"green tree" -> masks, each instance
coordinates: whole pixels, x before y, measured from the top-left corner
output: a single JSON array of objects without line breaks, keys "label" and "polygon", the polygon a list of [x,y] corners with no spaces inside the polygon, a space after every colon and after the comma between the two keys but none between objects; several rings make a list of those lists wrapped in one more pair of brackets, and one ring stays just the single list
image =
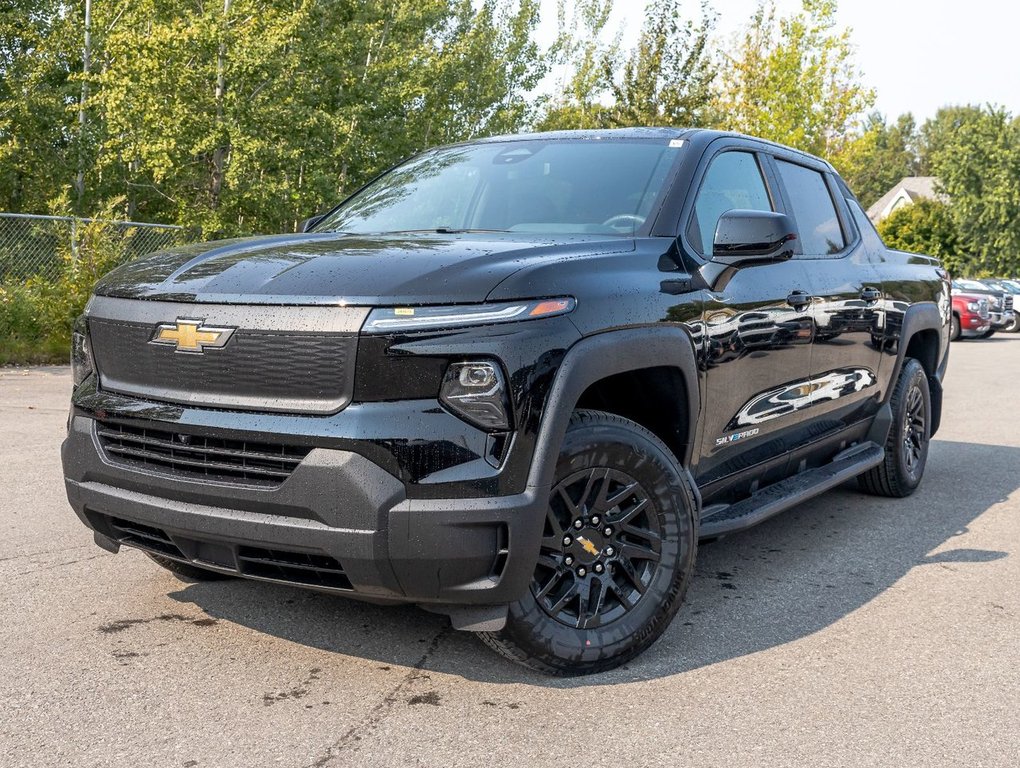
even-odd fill
[{"label": "green tree", "polygon": [[1002,108],[966,106],[943,108],[922,127],[922,146],[924,161],[931,174],[938,177],[941,187],[948,196],[961,243],[965,244],[967,260],[960,270],[965,274],[999,276],[1020,273],[1020,130],[1020,123]]},{"label": "green tree", "polygon": [[697,126],[706,124],[712,99],[711,86],[717,73],[707,44],[715,18],[706,2],[701,4],[699,19],[688,18],[684,12],[687,5],[683,0],[652,0],[646,8],[640,37],[632,50],[622,51],[619,35],[609,43],[601,42],[613,5],[612,0],[584,0],[577,5],[573,24],[566,24],[562,0],[560,6],[561,38],[558,49],[569,73],[538,125],[543,129],[604,128],[631,126]]},{"label": "green tree", "polygon": [[606,103],[608,97],[609,77],[620,54],[620,33],[609,42],[603,40],[613,5],[613,0],[576,0],[572,9],[572,14],[568,15],[566,0],[557,0],[559,34],[551,52],[551,61],[561,72],[554,94],[546,106],[537,126],[539,130],[588,129],[609,126],[609,115]]},{"label": "green tree", "polygon": [[647,8],[645,21],[636,47],[625,56],[619,74],[609,82],[614,104],[610,111],[610,123],[623,126],[638,125],[700,126],[705,124],[712,99],[711,87],[716,75],[716,67],[709,54],[708,41],[715,19],[706,2],[701,5],[701,17],[698,21],[683,17],[682,8],[685,4],[677,0],[653,0]]},{"label": "green tree", "polygon": [[75,10],[59,0],[5,0],[0,9],[0,210],[46,213],[51,209],[51,201],[73,182],[76,165],[76,147],[71,108],[75,104],[81,86],[73,80],[81,65],[80,20]]},{"label": "green tree", "polygon": [[[4,209],[45,211],[58,196],[71,200],[80,215],[101,210],[109,200],[123,199],[118,215],[199,226],[210,236],[286,230],[394,162],[427,146],[489,133],[516,131],[534,120],[529,95],[544,72],[544,58],[531,37],[538,18],[537,0],[218,0],[133,0],[129,3],[93,3],[91,65],[83,75],[81,3],[58,0],[13,0],[0,14],[0,201]],[[84,195],[61,195],[75,182],[80,166],[84,173]],[[87,93],[85,131],[78,128],[79,99]]]},{"label": "green tree", "polygon": [[861,84],[861,74],[855,64],[850,29],[837,29],[835,0],[803,0],[802,12],[777,19],[774,1],[763,0],[737,43],[734,55],[722,57],[717,105],[719,123],[721,127],[781,142],[821,156],[837,154],[851,135],[858,118],[874,103],[874,92]]},{"label": "green tree", "polygon": [[917,145],[918,141],[918,132],[913,116],[909,113],[900,116],[895,123],[887,123],[884,117],[877,112],[869,115],[860,134],[849,140],[831,160],[865,208],[869,207],[904,177],[919,175],[921,168]]},{"label": "green tree", "polygon": [[878,224],[879,232],[889,247],[909,252],[926,254],[940,258],[952,275],[966,274],[968,255],[963,252],[952,209],[947,203],[930,199],[922,199],[912,204],[898,208]]}]

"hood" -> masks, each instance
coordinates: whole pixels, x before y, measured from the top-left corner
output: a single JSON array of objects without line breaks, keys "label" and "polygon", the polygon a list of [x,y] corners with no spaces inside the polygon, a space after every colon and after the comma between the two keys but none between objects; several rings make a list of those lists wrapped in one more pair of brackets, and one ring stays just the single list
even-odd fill
[{"label": "hood", "polygon": [[505,278],[530,264],[547,259],[633,251],[633,239],[598,236],[563,236],[504,234],[345,235],[336,233],[312,233],[239,239],[191,245],[153,253],[115,269],[99,282],[94,293],[114,297],[207,303],[316,304],[376,305],[481,302]]}]

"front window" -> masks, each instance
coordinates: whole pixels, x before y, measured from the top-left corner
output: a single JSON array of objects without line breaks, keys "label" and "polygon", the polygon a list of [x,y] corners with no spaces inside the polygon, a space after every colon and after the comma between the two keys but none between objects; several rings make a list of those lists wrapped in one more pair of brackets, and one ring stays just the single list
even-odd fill
[{"label": "front window", "polygon": [[498,231],[546,234],[634,234],[650,216],[677,155],[676,142],[665,140],[524,140],[449,147],[425,152],[392,170],[347,201],[315,227],[315,231],[342,231],[356,234],[445,231]]}]

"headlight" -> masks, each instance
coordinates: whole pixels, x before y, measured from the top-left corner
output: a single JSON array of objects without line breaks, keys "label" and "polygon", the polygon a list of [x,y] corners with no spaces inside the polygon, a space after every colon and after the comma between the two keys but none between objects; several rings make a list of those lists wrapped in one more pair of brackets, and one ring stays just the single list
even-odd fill
[{"label": "headlight", "polygon": [[470,305],[378,308],[371,311],[362,329],[362,333],[383,333],[493,324],[549,317],[569,313],[576,305],[573,298],[562,298]]},{"label": "headlight", "polygon": [[978,312],[980,309],[980,304],[977,302],[968,302],[966,306],[970,312]]},{"label": "headlight", "polygon": [[445,374],[439,399],[451,410],[466,420],[486,430],[505,431],[510,428],[505,384],[502,371],[496,363],[485,361],[451,363]]},{"label": "headlight", "polygon": [[73,383],[74,388],[79,386],[94,370],[86,322],[84,316],[79,316],[73,325],[71,344],[71,363]]}]

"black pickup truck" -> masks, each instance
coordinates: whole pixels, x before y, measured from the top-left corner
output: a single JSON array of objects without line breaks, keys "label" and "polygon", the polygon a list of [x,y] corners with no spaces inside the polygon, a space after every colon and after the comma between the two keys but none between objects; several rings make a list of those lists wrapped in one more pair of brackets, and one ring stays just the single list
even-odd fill
[{"label": "black pickup truck", "polygon": [[737,532],[856,476],[867,492],[905,497],[918,486],[940,417],[950,322],[950,284],[936,259],[887,249],[840,177],[822,160],[766,141],[705,130],[628,129],[499,137],[426,151],[385,173],[297,234],[230,240],[163,251],[124,265],[103,279],[73,334],[73,407],[62,452],[69,503],[105,550],[135,547],[183,579],[245,577],[318,589],[380,603],[412,603],[446,615],[509,658],[552,674],[583,674],[618,666],[650,646],[675,616],[691,578],[699,540]]}]

